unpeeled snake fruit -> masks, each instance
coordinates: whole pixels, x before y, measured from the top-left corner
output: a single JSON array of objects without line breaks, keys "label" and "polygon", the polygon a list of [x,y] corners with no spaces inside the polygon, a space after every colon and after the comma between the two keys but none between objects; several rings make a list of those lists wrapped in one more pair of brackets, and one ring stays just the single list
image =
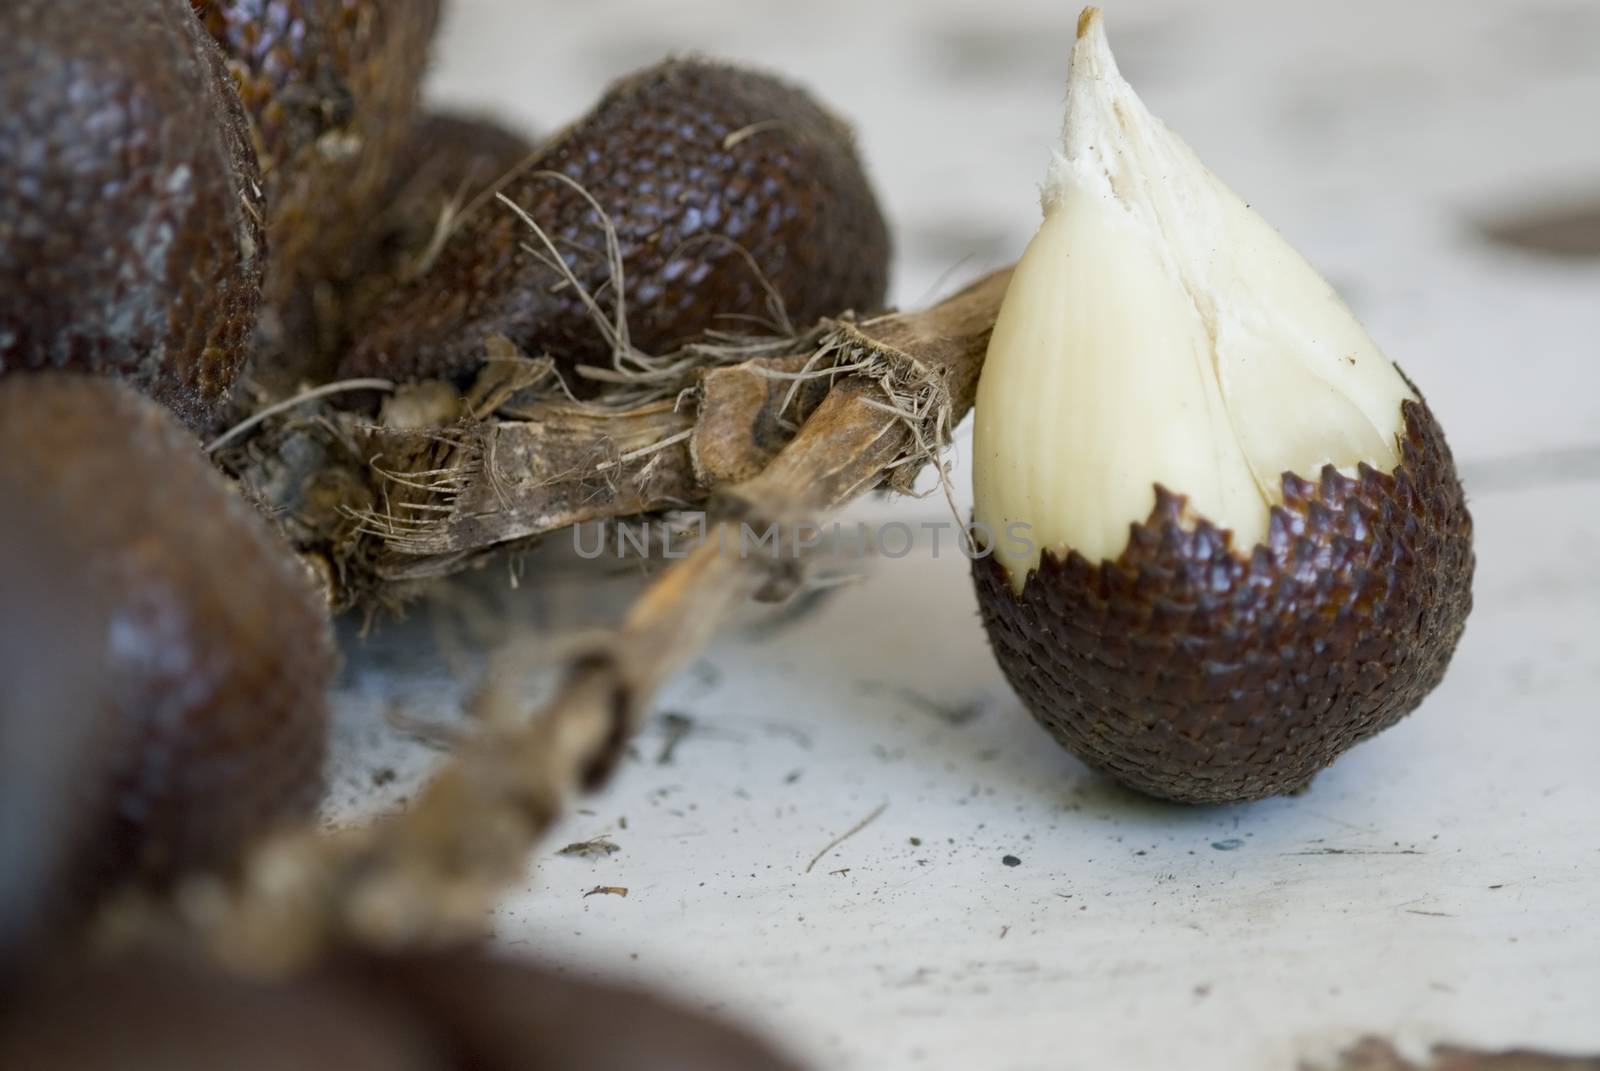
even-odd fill
[{"label": "unpeeled snake fruit", "polygon": [[318,344],[325,353],[341,353],[371,327],[374,314],[394,291],[426,271],[464,213],[480,210],[498,184],[519,172],[535,153],[531,140],[491,119],[442,113],[420,115],[395,159],[388,187],[379,197],[380,205],[349,255],[349,278],[339,282],[340,302],[336,319],[323,318]]},{"label": "unpeeled snake fruit", "polygon": [[978,392],[974,441],[975,524],[991,553],[973,564],[980,609],[999,663],[1029,710],[1071,751],[1137,790],[1187,803],[1253,799],[1298,789],[1339,754],[1409,713],[1441,681],[1471,609],[1472,525],[1444,434],[1420,394],[1369,338],[1327,283],[1150,113],[1117,71],[1097,11],[1087,10],[1073,51],[1065,133],[1045,188],[1045,221],[1017,268],[997,321]]},{"label": "unpeeled snake fruit", "polygon": [[238,87],[261,165],[271,257],[265,282],[264,346],[260,374],[270,380],[323,375],[329,340],[336,340],[344,319],[341,288],[361,267],[369,230],[382,215],[397,156],[411,134],[429,47],[439,21],[441,0],[192,0],[193,11],[221,48]]},{"label": "unpeeled snake fruit", "polygon": [[42,927],[121,878],[164,879],[190,869],[225,866],[267,828],[306,817],[320,799],[332,657],[328,624],[302,570],[257,514],[211,466],[189,434],[162,408],[114,380],[55,373],[0,378],[0,497],[8,519],[0,539],[8,585],[0,595],[0,636],[8,645],[0,757],[0,886],[10,886],[0,905],[19,914],[0,920],[0,939],[35,911],[49,916]]},{"label": "unpeeled snake fruit", "polygon": [[[800,90],[766,75],[705,61],[670,61],[616,83],[589,114],[551,140],[503,194],[544,231],[607,322],[615,322],[618,298],[601,215],[616,229],[629,343],[647,353],[660,354],[709,330],[754,331],[756,320],[772,320],[774,293],[795,326],[848,310],[874,311],[885,299],[889,246],[885,223],[846,126]],[[532,355],[548,353],[564,367],[611,364],[615,340],[605,339],[583,297],[554,267],[523,247],[546,253],[525,221],[502,205],[490,203],[463,221],[431,270],[398,294],[341,366],[341,374],[416,378],[465,372],[482,360],[486,338],[504,334]]]},{"label": "unpeeled snake fruit", "polygon": [[213,419],[240,369],[255,322],[265,258],[260,177],[245,118],[222,58],[182,0],[98,0],[94,3],[12,0],[0,6],[0,372],[44,368],[75,369],[124,377],[198,427]]},{"label": "unpeeled snake fruit", "polygon": [[[105,709],[111,685],[101,663],[81,658],[82,627],[97,616],[95,590],[36,519],[23,512],[9,513],[0,529],[0,988],[48,946],[51,936],[69,927],[85,904],[80,892],[94,877],[92,862],[80,849],[97,835],[95,816],[109,792],[111,758],[99,738],[101,718],[80,713]],[[11,489],[0,480],[0,495]]]}]

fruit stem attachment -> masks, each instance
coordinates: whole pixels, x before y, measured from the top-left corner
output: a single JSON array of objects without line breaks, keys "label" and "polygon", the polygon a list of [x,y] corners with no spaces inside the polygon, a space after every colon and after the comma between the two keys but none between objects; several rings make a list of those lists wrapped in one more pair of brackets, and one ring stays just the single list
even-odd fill
[{"label": "fruit stem attachment", "polygon": [[[1002,269],[927,311],[833,325],[845,368],[792,440],[754,476],[724,488],[712,499],[715,520],[700,546],[657,576],[614,632],[582,645],[565,661],[563,683],[553,701],[529,716],[516,695],[488,689],[479,701],[483,735],[467,742],[407,813],[370,828],[325,835],[295,830],[257,849],[233,885],[201,882],[178,894],[172,905],[125,903],[104,921],[103,934],[112,942],[187,941],[236,969],[267,975],[294,969],[347,942],[382,948],[414,947],[475,936],[498,895],[525,873],[525,854],[559,815],[572,792],[602,784],[622,754],[660,686],[687,663],[744,597],[793,589],[803,569],[795,536],[866,491],[887,484],[904,488],[973,402],[978,374],[1011,269]],[[786,552],[743,553],[740,542],[745,524],[761,531],[778,524]],[[911,394],[923,400],[908,410]]]},{"label": "fruit stem attachment", "polygon": [[396,389],[396,384],[391,380],[376,378],[359,378],[328,383],[312,388],[268,406],[239,422],[204,445],[204,453],[211,454],[235,441],[263,423],[278,415],[315,400],[337,394],[361,390],[371,390],[389,393]]}]

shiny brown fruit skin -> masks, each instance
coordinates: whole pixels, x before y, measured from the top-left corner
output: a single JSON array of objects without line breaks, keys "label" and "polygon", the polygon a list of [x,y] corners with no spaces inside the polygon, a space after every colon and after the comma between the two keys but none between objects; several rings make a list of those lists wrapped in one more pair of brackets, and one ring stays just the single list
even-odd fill
[{"label": "shiny brown fruit skin", "polygon": [[531,159],[535,151],[533,139],[487,117],[437,112],[420,115],[396,156],[390,187],[393,200],[409,206],[402,214],[413,221],[426,218],[431,226],[447,201],[463,206]]},{"label": "shiny brown fruit skin", "polygon": [[[309,815],[319,799],[327,728],[326,695],[333,664],[327,616],[311,595],[305,574],[258,515],[211,466],[192,438],[165,411],[115,381],[55,373],[0,378],[0,497],[10,515],[24,517],[60,551],[36,566],[60,571],[51,588],[87,584],[96,598],[72,620],[74,671],[105,682],[103,703],[26,711],[47,731],[53,719],[79,719],[82,747],[103,751],[110,793],[93,784],[79,785],[78,803],[94,812],[78,850],[105,883],[126,875],[159,880],[186,869],[225,865],[267,827]],[[32,619],[33,605],[6,598],[0,611],[10,625]],[[30,762],[29,754],[0,754],[0,783],[11,780],[2,768]]]},{"label": "shiny brown fruit skin", "polygon": [[269,377],[319,376],[327,371],[301,358],[307,340],[325,330],[323,306],[335,298],[332,283],[350,277],[352,250],[359,250],[366,226],[380,210],[394,159],[411,132],[429,47],[439,22],[441,0],[192,0],[193,10],[225,55],[250,121],[254,144],[262,163],[271,258],[265,286],[269,365],[261,370]]},{"label": "shiny brown fruit skin", "polygon": [[[0,990],[49,949],[55,937],[77,923],[86,905],[81,893],[98,875],[80,847],[102,832],[98,816],[109,812],[112,771],[106,739],[108,717],[83,713],[108,710],[111,683],[101,664],[86,663],[78,653],[84,623],[99,616],[99,595],[52,535],[27,514],[8,512],[0,530]],[[0,496],[11,490],[0,481]]]},{"label": "shiny brown fruit skin", "polygon": [[1182,497],[1158,488],[1158,502],[1148,521],[1131,527],[1130,543],[1116,562],[1093,565],[1075,552],[1062,559],[1048,551],[1017,597],[1002,566],[988,556],[972,564],[981,615],[999,664],[1030,712],[1068,751],[1127,786],[1153,796],[1186,803],[1240,802],[1295,791],[1352,745],[1388,727],[1415,708],[1442,679],[1472,605],[1472,523],[1443,432],[1424,403],[1407,402],[1400,464],[1391,475],[1362,467],[1356,479],[1326,468],[1317,484],[1286,474],[1283,506],[1273,508],[1269,539],[1245,559],[1233,553],[1228,532],[1185,517]]},{"label": "shiny brown fruit skin", "polygon": [[330,368],[350,343],[370,330],[372,319],[387,298],[421,272],[436,250],[440,226],[447,212],[461,213],[531,158],[535,150],[531,140],[489,119],[434,113],[420,117],[396,156],[389,186],[379,199],[379,208],[350,257],[351,273],[337,285],[342,303],[336,318],[324,317],[320,342]]},{"label": "shiny brown fruit skin", "polygon": [[[547,231],[577,277],[610,314],[614,311],[603,231],[594,210],[574,188],[539,172],[560,172],[589,191],[618,232],[626,281],[627,320],[635,347],[659,354],[710,329],[755,330],[748,317],[771,318],[768,294],[740,246],[782,297],[790,321],[801,326],[848,309],[876,310],[884,303],[889,253],[887,228],[846,126],[800,90],[763,74],[703,61],[669,61],[615,84],[589,114],[545,145],[525,174],[503,192]],[[382,322],[346,358],[340,374],[414,378],[458,373],[481,361],[485,337],[503,333],[532,354],[548,353],[564,366],[610,364],[611,352],[577,294],[521,246],[538,244],[526,225],[502,205],[490,204],[464,222],[431,272],[394,297]]]},{"label": "shiny brown fruit skin", "polygon": [[94,967],[77,966],[35,976],[0,1003],[0,1067],[84,1071],[430,1071],[453,1066],[421,1025],[410,1022],[402,1008],[333,979],[316,978],[289,984],[259,983],[218,973],[193,964],[142,957]]},{"label": "shiny brown fruit skin", "polygon": [[506,959],[460,952],[367,961],[363,968],[369,986],[385,985],[449,1039],[459,1067],[496,1071],[720,1071],[798,1071],[796,1065],[745,1031],[647,992],[575,979],[557,972]]},{"label": "shiny brown fruit skin", "polygon": [[573,980],[548,970],[465,951],[413,956],[346,958],[324,967],[315,976],[282,983],[252,983],[161,960],[137,960],[45,981],[0,1014],[0,1067],[185,1071],[226,1067],[243,1071],[289,1068],[302,1071],[794,1071],[796,1066],[744,1032],[645,993]]},{"label": "shiny brown fruit skin", "polygon": [[12,0],[0,6],[0,372],[45,368],[81,370],[124,377],[198,427],[212,419],[237,376],[256,320],[265,256],[259,174],[240,103],[218,53],[182,0],[98,0],[94,3]]}]

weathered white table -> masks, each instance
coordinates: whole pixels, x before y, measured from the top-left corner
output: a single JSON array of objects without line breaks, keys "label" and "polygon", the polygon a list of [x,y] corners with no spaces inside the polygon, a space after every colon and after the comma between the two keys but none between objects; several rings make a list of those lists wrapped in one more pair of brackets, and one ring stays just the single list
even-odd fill
[{"label": "weathered white table", "polygon": [[[689,999],[755,1021],[823,1067],[1122,1068],[1277,1071],[1373,1031],[1416,1045],[1437,1040],[1600,1049],[1600,259],[1544,259],[1485,240],[1480,226],[1549,200],[1600,194],[1600,6],[1581,0],[1465,5],[1444,0],[1317,5],[1247,0],[1108,4],[1112,44],[1145,99],[1342,288],[1379,341],[1426,390],[1463,463],[1478,527],[1477,607],[1449,679],[1412,719],[1346,757],[1300,798],[1198,811],[1145,802],[1095,777],[1036,730],[998,676],[978,625],[964,562],[949,552],[865,563],[862,579],[802,617],[752,611],[662,698],[659,717],[608,791],[579,803],[493,921],[501,942],[580,972],[670,986]],[[1016,256],[1036,223],[1035,190],[1055,128],[1074,9],[1060,2],[810,0],[806,3],[459,0],[432,83],[438,101],[493,108],[547,129],[580,112],[609,77],[675,50],[749,59],[804,80],[854,120],[900,240],[896,299],[909,305]],[[387,729],[381,713],[396,695],[421,716],[446,716],[459,689],[435,642],[460,633],[446,612],[349,642],[333,809],[344,820],[399,805],[438,757]],[[536,561],[505,611],[531,627],[607,619],[636,583]],[[949,517],[937,499],[867,502],[854,516],[915,524]],[[555,856],[562,844],[607,834],[621,850],[599,861]],[[875,820],[806,869],[823,845],[881,808]],[[692,725],[666,758],[671,713]],[[596,885],[626,886],[628,897],[582,895]],[[472,589],[506,588],[496,573]]]}]

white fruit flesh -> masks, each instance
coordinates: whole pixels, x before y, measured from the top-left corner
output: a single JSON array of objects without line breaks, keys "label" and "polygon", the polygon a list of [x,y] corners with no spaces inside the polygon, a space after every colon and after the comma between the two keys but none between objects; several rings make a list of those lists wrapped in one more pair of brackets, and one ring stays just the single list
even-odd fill
[{"label": "white fruit flesh", "polygon": [[1403,402],[1415,395],[1326,281],[1291,246],[1208,170],[1185,144],[1149,113],[1117,70],[1097,11],[1085,11],[1072,57],[1065,130],[1044,191],[1044,223],[1019,263],[999,314],[978,392],[975,422],[975,519],[994,535],[995,552],[1019,590],[1043,550],[1076,550],[1092,562],[1116,558],[1127,544],[1130,526],[1149,517],[1158,484],[1187,497],[1190,511],[1234,532],[1234,551],[1245,556],[1266,534],[1270,507],[1281,502],[1283,473],[1315,477],[1327,463],[1349,473],[1362,461],[1384,472],[1395,468]]}]

